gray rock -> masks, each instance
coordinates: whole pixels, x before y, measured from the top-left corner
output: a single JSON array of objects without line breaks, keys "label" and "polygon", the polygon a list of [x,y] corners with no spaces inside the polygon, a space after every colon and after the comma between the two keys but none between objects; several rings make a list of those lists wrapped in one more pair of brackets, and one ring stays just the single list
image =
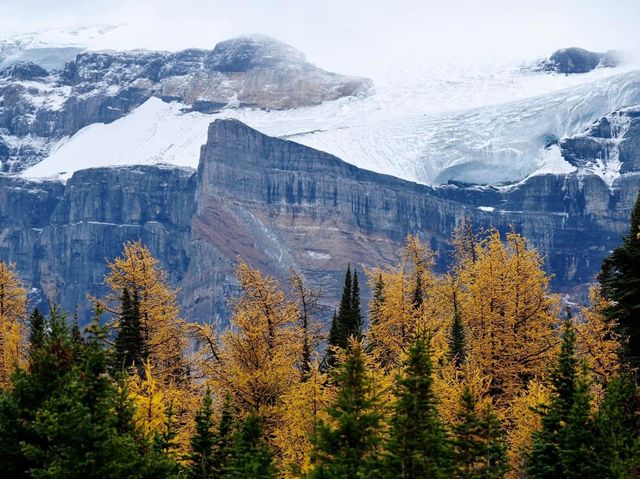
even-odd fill
[{"label": "gray rock", "polygon": [[572,47],[559,50],[553,53],[548,60],[542,63],[543,70],[566,74],[585,73],[591,71],[600,66],[605,67],[616,67],[623,61],[619,52],[612,50],[605,53],[592,52],[581,48]]},{"label": "gray rock", "polygon": [[120,254],[124,241],[141,239],[170,273],[171,283],[180,289],[179,298],[184,316],[198,321],[216,319],[224,326],[230,313],[229,299],[239,291],[232,271],[240,258],[284,283],[291,267],[300,270],[312,281],[326,284],[332,306],[337,300],[344,270],[349,262],[366,268],[395,261],[407,234],[416,233],[438,253],[437,268],[442,272],[449,262],[449,239],[454,226],[465,216],[479,226],[522,232],[541,252],[555,289],[579,296],[598,271],[602,258],[621,241],[640,183],[640,174],[629,173],[616,180],[611,188],[595,175],[537,175],[509,189],[451,185],[434,188],[356,168],[327,153],[264,135],[235,120],[219,120],[211,124],[197,170],[158,166],[91,169],[77,172],[65,185],[53,182],[32,182],[0,176],[0,258],[15,262],[29,288],[35,288],[33,305],[42,298],[53,298],[69,311],[78,306],[83,320],[89,317],[87,294],[102,295],[106,261]]}]

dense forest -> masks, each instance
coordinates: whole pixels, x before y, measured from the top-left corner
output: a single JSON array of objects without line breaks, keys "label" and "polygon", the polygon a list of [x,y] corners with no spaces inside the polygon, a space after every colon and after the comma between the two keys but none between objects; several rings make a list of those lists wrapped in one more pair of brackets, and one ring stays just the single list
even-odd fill
[{"label": "dense forest", "polygon": [[[109,263],[105,282],[111,294],[91,299],[96,316],[89,326],[80,328],[76,317],[51,305],[46,314],[28,308],[27,293],[12,265],[0,262],[0,469],[2,478],[474,478],[640,478],[640,401],[637,370],[640,348],[640,197],[632,214],[629,232],[605,261],[597,283],[591,288],[589,305],[575,305],[551,293],[541,256],[515,231],[503,237],[495,230],[477,230],[463,220],[451,240],[455,253],[447,274],[434,274],[434,253],[411,235],[396,263],[364,271],[355,266],[347,268],[341,301],[328,315],[323,287],[309,284],[301,273],[292,270],[289,284],[279,284],[243,262],[236,269],[242,294],[232,300],[233,312],[230,328],[190,322],[180,315],[175,293],[152,253],[139,242],[126,243],[122,255]],[[366,280],[372,293],[369,305],[360,303],[360,286]]]}]

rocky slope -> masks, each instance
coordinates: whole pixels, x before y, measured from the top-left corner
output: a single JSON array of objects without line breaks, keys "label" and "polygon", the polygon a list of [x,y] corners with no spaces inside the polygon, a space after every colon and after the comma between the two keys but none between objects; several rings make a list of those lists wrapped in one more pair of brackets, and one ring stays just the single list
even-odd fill
[{"label": "rocky slope", "polygon": [[173,284],[178,287],[185,316],[202,321],[215,317],[224,323],[229,314],[228,298],[237,292],[232,269],[239,258],[283,281],[292,267],[303,271],[312,281],[325,283],[331,294],[337,297],[342,273],[348,262],[364,266],[381,265],[395,258],[407,233],[417,233],[439,253],[438,268],[446,267],[449,235],[459,220],[469,216],[476,225],[494,226],[504,232],[512,227],[526,235],[544,256],[547,270],[555,275],[554,288],[571,292],[592,280],[604,255],[619,242],[640,184],[640,175],[634,171],[622,175],[609,185],[595,174],[537,175],[509,188],[449,186],[429,187],[356,168],[333,156],[295,143],[269,137],[235,120],[219,120],[211,124],[197,171],[167,166],[156,166],[91,169],[77,172],[63,185],[57,182],[31,182],[14,178],[0,178],[0,258],[16,262],[35,299],[54,298],[70,311],[78,304],[82,317],[87,317],[86,294],[101,294],[106,261],[120,253],[122,241],[142,239],[170,272]]},{"label": "rocky slope", "polygon": [[186,109],[210,113],[227,106],[278,110],[318,104],[347,96],[366,94],[372,85],[364,78],[347,77],[321,70],[306,61],[303,54],[287,45],[267,37],[248,36],[218,43],[213,50],[187,50],[173,53],[140,51],[122,52],[81,52],[60,71],[48,71],[35,63],[19,62],[0,70],[0,171],[16,172],[36,163],[46,155],[58,140],[72,135],[85,126],[97,123],[110,123],[126,115],[153,96],[169,101],[180,101]]}]

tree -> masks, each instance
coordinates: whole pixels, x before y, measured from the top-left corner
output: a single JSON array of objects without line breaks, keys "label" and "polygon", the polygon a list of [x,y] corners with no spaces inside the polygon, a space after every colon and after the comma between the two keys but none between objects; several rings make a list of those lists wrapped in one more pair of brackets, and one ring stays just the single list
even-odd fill
[{"label": "tree", "polygon": [[190,476],[195,478],[204,479],[215,477],[213,450],[216,441],[215,434],[213,430],[213,411],[211,394],[208,388],[203,398],[201,407],[196,411],[195,422],[195,432],[191,440],[191,449],[189,457],[190,466],[189,471]]},{"label": "tree", "polygon": [[[104,280],[111,289],[111,294],[96,303],[105,310],[115,313],[121,320],[123,315],[133,323],[125,324],[128,336],[125,340],[129,343],[137,343],[135,328],[136,304],[139,311],[140,325],[144,346],[141,352],[136,354],[148,359],[158,380],[163,384],[174,383],[188,383],[188,366],[185,359],[185,350],[188,344],[184,321],[179,318],[179,311],[176,298],[177,293],[168,286],[167,273],[158,267],[159,261],[152,256],[151,252],[138,241],[125,243],[123,255],[107,265],[109,272]],[[123,304],[125,289],[130,296],[129,305]],[[128,307],[126,311],[121,310],[122,306]]]},{"label": "tree", "polygon": [[454,427],[454,437],[453,442],[455,454],[455,471],[453,477],[461,479],[496,479],[504,477],[508,469],[506,453],[507,445],[504,431],[495,415],[487,405],[481,416],[480,414],[472,391],[466,386],[460,399],[460,408],[457,414],[457,422]]},{"label": "tree", "polygon": [[626,360],[632,367],[640,367],[640,236],[640,192],[631,214],[629,233],[623,237],[622,244],[611,253],[603,262],[599,277],[603,295],[610,303],[605,311],[606,317],[617,322],[619,334],[626,339],[624,355]]},{"label": "tree", "polygon": [[604,398],[600,406],[595,423],[596,434],[595,446],[597,466],[597,477],[603,477],[615,479],[623,479],[637,476],[640,469],[640,418],[637,413],[640,409],[640,400],[633,377],[628,374],[622,373],[611,380],[607,387]]},{"label": "tree", "polygon": [[32,355],[44,345],[46,337],[45,324],[45,318],[36,307],[30,316],[29,321],[29,354]]},{"label": "tree", "polygon": [[231,457],[227,467],[222,477],[225,479],[268,479],[276,477],[276,471],[269,448],[264,440],[260,417],[255,414],[250,414],[241,422],[240,426],[233,436],[233,440],[231,452]]},{"label": "tree", "polygon": [[223,405],[217,430],[214,440],[213,451],[211,463],[212,465],[213,477],[219,478],[223,476],[231,455],[231,449],[233,437],[234,420],[230,396],[227,394],[224,399]]},{"label": "tree", "polygon": [[254,413],[262,417],[267,436],[271,435],[274,428],[281,423],[283,412],[280,406],[283,397],[300,379],[299,360],[301,356],[302,335],[299,326],[299,312],[295,303],[291,302],[279,288],[277,282],[244,264],[240,264],[236,270],[242,293],[235,303],[230,327],[221,338],[220,350],[212,360],[208,371],[219,391],[229,393],[235,408],[241,415]]},{"label": "tree", "polygon": [[457,308],[454,311],[453,319],[450,330],[449,337],[449,357],[459,369],[464,364],[466,357],[466,341],[464,327],[460,313]]},{"label": "tree", "polygon": [[0,400],[0,467],[5,478],[116,478],[120,477],[169,478],[169,470],[162,467],[167,463],[150,451],[149,446],[137,433],[131,418],[131,404],[122,397],[106,372],[110,359],[103,347],[105,331],[95,325],[89,329],[89,340],[76,351],[70,331],[61,315],[54,308],[45,329],[45,338],[41,346],[32,352],[28,369],[14,372],[13,389]]},{"label": "tree", "polygon": [[124,287],[120,302],[120,317],[117,327],[116,338],[114,344],[114,351],[115,365],[116,369],[121,369],[126,370],[135,365],[140,373],[143,371],[143,366],[147,359],[146,347],[142,331],[139,299],[135,296],[131,296],[128,289]]},{"label": "tree", "polygon": [[361,341],[363,330],[363,321],[360,302],[360,291],[358,274],[355,269],[352,276],[350,264],[346,272],[342,295],[339,309],[330,333],[328,345],[329,346],[327,363],[331,365],[335,363],[335,359],[333,355],[334,348],[346,349],[349,343],[350,337]]},{"label": "tree", "polygon": [[476,362],[486,376],[492,378],[491,393],[498,409],[504,408],[533,379],[542,378],[557,349],[558,342],[556,333],[558,298],[549,293],[549,278],[542,269],[542,259],[535,250],[528,247],[525,238],[513,232],[508,233],[504,244],[499,233],[494,230],[482,244],[476,247],[475,261],[469,259],[459,271],[461,315],[464,321],[469,356]]},{"label": "tree", "polygon": [[397,378],[397,384],[395,392],[396,401],[391,423],[390,437],[386,449],[385,470],[389,478],[408,478],[427,477],[436,479],[450,477],[451,467],[451,449],[444,426],[438,412],[438,402],[433,390],[432,366],[426,344],[423,340],[419,338],[412,347],[404,366],[403,374]]},{"label": "tree", "polygon": [[27,295],[20,279],[14,270],[16,266],[0,261],[0,390],[5,389],[9,386],[11,376],[15,368],[23,364],[26,354],[26,331],[25,324]]},{"label": "tree", "polygon": [[338,389],[335,403],[327,410],[329,421],[322,420],[317,424],[316,432],[312,437],[313,448],[311,454],[312,470],[309,477],[316,478],[366,478],[379,467],[378,447],[381,443],[381,415],[377,398],[374,392],[372,380],[367,371],[363,349],[360,343],[352,342],[346,353],[345,361],[337,367],[334,373]]},{"label": "tree", "polygon": [[528,472],[531,478],[555,478],[560,477],[573,478],[594,477],[595,470],[593,452],[593,427],[590,406],[589,386],[586,380],[584,371],[581,373],[575,351],[575,331],[570,321],[565,321],[561,349],[557,362],[550,376],[551,396],[549,402],[540,409],[542,416],[542,429],[534,433],[528,467]]}]

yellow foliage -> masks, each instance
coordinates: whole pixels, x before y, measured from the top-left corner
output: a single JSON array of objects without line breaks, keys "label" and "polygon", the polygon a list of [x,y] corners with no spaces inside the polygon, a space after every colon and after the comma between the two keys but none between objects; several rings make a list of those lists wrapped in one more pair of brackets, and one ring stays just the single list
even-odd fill
[{"label": "yellow foliage", "polygon": [[244,413],[255,412],[264,418],[267,436],[282,422],[282,399],[301,378],[297,366],[301,353],[301,336],[298,324],[299,313],[295,304],[289,301],[273,279],[265,277],[245,264],[240,264],[236,271],[242,291],[241,297],[236,300],[230,328],[222,335],[220,351],[211,356],[212,362],[208,368],[217,389],[228,392],[238,410]]},{"label": "yellow foliage", "polygon": [[527,452],[531,447],[532,432],[541,428],[541,417],[534,409],[548,402],[549,396],[549,391],[542,382],[533,379],[513,400],[507,410],[502,411],[501,418],[507,425],[509,447],[507,453],[512,469],[506,477],[515,479],[521,477]]},{"label": "yellow foliage", "polygon": [[[421,244],[417,237],[409,235],[398,266],[385,269],[377,268],[367,272],[369,284],[373,290],[381,281],[383,301],[373,298],[370,304],[372,312],[368,337],[372,354],[380,366],[388,370],[393,370],[399,367],[417,333],[432,335],[431,322],[426,320],[424,301],[435,280],[431,269],[433,265],[433,253],[426,247]],[[415,297],[417,288],[424,304],[416,304]]]},{"label": "yellow foliage", "polygon": [[0,261],[0,389],[4,389],[10,386],[10,378],[15,368],[20,366],[24,363],[26,352],[26,333],[25,320],[27,295],[21,281],[16,273],[13,265]]},{"label": "yellow foliage", "polygon": [[273,442],[275,448],[279,453],[283,466],[282,470],[285,477],[299,477],[300,473],[305,474],[310,471],[309,454],[311,447],[311,437],[319,420],[327,421],[326,408],[334,401],[334,391],[328,384],[329,379],[325,373],[320,372],[317,361],[312,367],[305,381],[296,384],[281,398],[282,422],[274,429]]},{"label": "yellow foliage", "polygon": [[[125,243],[123,255],[107,265],[109,270],[105,282],[113,292],[102,303],[106,305],[118,303],[121,293],[125,288],[139,299],[143,337],[148,349],[148,357],[159,380],[163,382],[174,381],[185,376],[186,368],[184,353],[188,345],[184,321],[179,318],[179,311],[176,298],[177,292],[167,286],[167,275],[158,265],[159,261],[151,255],[150,251],[138,241]],[[117,313],[118,311],[107,307],[106,309]]]},{"label": "yellow foliage", "polygon": [[542,269],[542,260],[536,251],[527,247],[525,239],[514,232],[507,234],[506,244],[502,242],[499,233],[493,231],[484,242],[476,246],[476,260],[466,262],[459,274],[462,287],[461,297],[462,315],[466,328],[469,352],[486,376],[492,378],[491,393],[498,407],[503,407],[523,389],[530,380],[544,375],[548,364],[554,356],[558,345],[558,338],[554,330],[559,299],[549,293],[549,279]]},{"label": "yellow foliage", "polygon": [[590,290],[590,307],[581,307],[580,312],[583,319],[575,321],[576,339],[576,349],[577,355],[585,359],[588,368],[599,384],[605,383],[615,375],[619,368],[620,339],[616,331],[616,321],[606,319],[602,312],[607,304],[606,300],[602,297],[599,287],[593,286]]},{"label": "yellow foliage", "polygon": [[173,442],[173,447],[169,452],[177,458],[181,458],[188,452],[189,442],[194,430],[193,413],[197,407],[199,399],[195,393],[180,386],[160,382],[155,376],[152,365],[148,361],[144,366],[144,372],[142,377],[135,372],[128,377],[127,384],[129,395],[135,406],[134,417],[134,422],[137,428],[146,438],[150,440],[166,431],[168,422],[171,422],[171,427],[176,436]]}]

